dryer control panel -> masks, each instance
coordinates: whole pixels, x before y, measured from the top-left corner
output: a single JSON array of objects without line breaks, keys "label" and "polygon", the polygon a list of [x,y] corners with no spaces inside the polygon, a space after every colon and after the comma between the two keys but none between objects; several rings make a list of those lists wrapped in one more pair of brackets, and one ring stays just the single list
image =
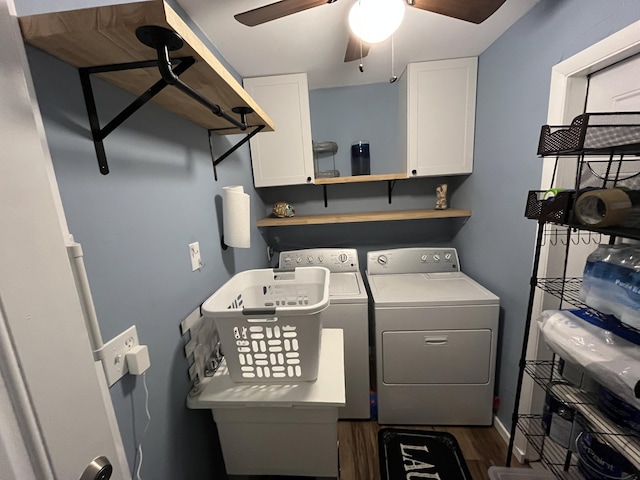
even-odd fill
[{"label": "dryer control panel", "polygon": [[415,248],[405,248],[375,251],[371,251],[367,253],[367,271],[369,275],[384,274],[425,273],[458,272],[460,271],[459,261],[456,248],[437,248],[417,247]]},{"label": "dryer control panel", "polygon": [[306,249],[280,252],[279,263],[281,268],[291,267],[314,266],[322,266],[327,268],[332,272],[358,272],[359,268],[357,250],[353,249],[320,248],[316,249]]}]

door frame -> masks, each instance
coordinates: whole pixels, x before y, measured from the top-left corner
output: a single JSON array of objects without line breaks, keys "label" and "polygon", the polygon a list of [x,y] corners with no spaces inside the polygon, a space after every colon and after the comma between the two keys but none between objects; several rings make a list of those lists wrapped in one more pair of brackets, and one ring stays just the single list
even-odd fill
[{"label": "door frame", "polygon": [[[552,125],[568,125],[575,116],[583,113],[588,84],[588,76],[597,71],[610,66],[640,52],[640,21],[637,21],[554,66],[551,72],[551,80],[547,124]],[[523,380],[520,407],[519,411],[528,412],[532,409],[534,390],[533,381],[525,376]],[[527,358],[537,358],[537,354],[543,346],[539,338],[537,322],[531,322],[527,352]],[[558,170],[555,186],[573,187],[575,179],[575,163],[565,162],[569,167]],[[540,189],[545,191],[551,184],[555,160],[554,158],[544,158]],[[518,432],[514,445],[514,454],[521,463],[526,457],[527,440]],[[547,270],[550,266],[549,260],[550,244],[541,247],[540,258],[539,277],[545,277]],[[543,295],[538,289],[536,294],[531,318],[536,318],[544,310]]]}]

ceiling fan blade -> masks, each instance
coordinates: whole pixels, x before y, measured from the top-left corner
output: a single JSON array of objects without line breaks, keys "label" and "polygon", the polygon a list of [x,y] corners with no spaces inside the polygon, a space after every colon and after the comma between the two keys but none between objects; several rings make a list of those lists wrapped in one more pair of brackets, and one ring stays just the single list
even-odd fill
[{"label": "ceiling fan blade", "polygon": [[328,3],[332,3],[337,0],[283,0],[235,15],[234,18],[241,23],[248,26],[255,26],[296,13]]},{"label": "ceiling fan blade", "polygon": [[477,24],[481,23],[488,18],[504,4],[506,0],[413,0],[409,0],[409,4],[417,8],[425,10]]},{"label": "ceiling fan blade", "polygon": [[361,40],[357,37],[350,31],[349,36],[348,42],[345,54],[344,63],[349,62],[363,58],[367,56],[369,51],[370,46],[371,45],[365,42],[362,42],[362,51],[361,48]]}]

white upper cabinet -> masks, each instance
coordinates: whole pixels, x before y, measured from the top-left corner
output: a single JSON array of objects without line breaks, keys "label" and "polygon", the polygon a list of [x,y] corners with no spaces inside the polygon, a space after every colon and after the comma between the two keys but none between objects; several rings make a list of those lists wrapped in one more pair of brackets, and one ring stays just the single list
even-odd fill
[{"label": "white upper cabinet", "polygon": [[[400,141],[401,148],[400,157],[407,159],[407,167],[408,177],[435,176],[470,174],[473,168],[473,156],[477,71],[477,57],[409,64],[401,79],[400,112],[400,128],[401,136],[406,130],[406,142]],[[262,104],[263,100],[258,97],[257,101]]]},{"label": "white upper cabinet", "polygon": [[314,177],[311,127],[307,75],[303,73],[288,75],[250,78],[244,79],[244,88],[274,122],[276,131],[258,133],[250,141],[252,164],[255,187],[262,187],[313,183]]}]

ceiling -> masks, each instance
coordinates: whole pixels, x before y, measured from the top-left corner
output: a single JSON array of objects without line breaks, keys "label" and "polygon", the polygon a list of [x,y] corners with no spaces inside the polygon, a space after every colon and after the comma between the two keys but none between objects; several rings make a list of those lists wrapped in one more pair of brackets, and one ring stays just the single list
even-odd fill
[{"label": "ceiling", "polygon": [[[392,39],[371,46],[369,53],[363,60],[364,72],[358,70],[359,61],[343,63],[348,37],[348,13],[355,0],[340,0],[253,27],[243,25],[234,19],[234,15],[269,3],[273,0],[177,0],[188,15],[199,26],[225,58],[243,78],[248,77],[307,72],[310,89],[388,82],[392,74]],[[478,25],[407,6],[403,23],[393,37],[395,62],[394,73],[399,76],[408,63],[479,55],[540,0],[507,0],[489,19]]]}]

